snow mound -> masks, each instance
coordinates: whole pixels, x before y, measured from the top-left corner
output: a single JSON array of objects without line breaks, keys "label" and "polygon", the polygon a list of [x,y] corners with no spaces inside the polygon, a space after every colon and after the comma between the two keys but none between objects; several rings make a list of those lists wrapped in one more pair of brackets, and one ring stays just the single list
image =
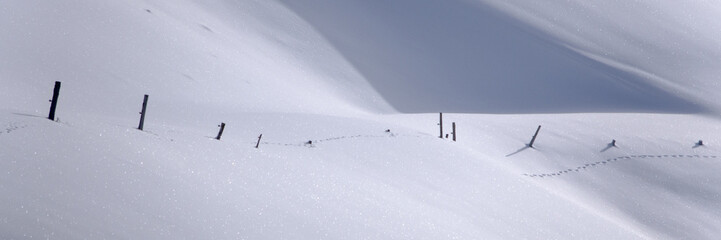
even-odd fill
[{"label": "snow mound", "polygon": [[[419,1],[405,0],[386,2],[354,0],[329,2],[318,0],[296,1],[285,0],[284,3],[318,28],[394,107],[403,112],[535,113],[554,112],[659,112],[691,113],[719,109],[716,98],[718,89],[718,58],[721,54],[721,47],[713,41],[721,32],[716,22],[711,22],[718,14],[716,3],[657,3],[653,1],[636,1],[632,3],[612,1],[599,4],[574,1],[541,2],[481,0],[441,0]],[[684,16],[676,15],[675,5],[683,5]],[[701,11],[707,4],[715,7]]]},{"label": "snow mound", "polygon": [[45,2],[9,1],[0,8],[0,53],[0,93],[0,100],[6,108],[20,106],[44,112],[54,81],[63,81],[60,108],[68,112],[123,116],[131,115],[136,112],[144,94],[149,94],[159,116],[175,115],[175,119],[206,119],[197,115],[210,115],[218,120],[227,111],[301,112],[331,114],[346,114],[358,112],[386,112],[391,110],[356,71],[306,23],[282,6],[272,1],[177,1],[170,3],[163,1],[111,1],[70,0]]},{"label": "snow mound", "polygon": [[[594,239],[716,239],[721,233],[721,126],[719,119],[691,113],[718,111],[717,83],[715,22],[709,20],[718,5],[710,2],[675,3],[558,1],[545,4],[517,1],[427,0],[364,1],[188,0],[167,1],[151,0],[105,1],[82,0],[32,1],[12,0],[0,4],[0,151],[0,239]],[[457,123],[458,142],[439,136],[438,114],[392,114],[395,108],[405,112],[444,111],[445,134]],[[63,81],[56,121],[46,120],[53,81]],[[143,94],[151,94],[144,131],[135,130]],[[527,145],[538,124],[544,126],[532,148]],[[219,122],[227,124],[221,141],[215,140]],[[480,113],[553,113],[557,114],[458,114],[445,111]]]}]

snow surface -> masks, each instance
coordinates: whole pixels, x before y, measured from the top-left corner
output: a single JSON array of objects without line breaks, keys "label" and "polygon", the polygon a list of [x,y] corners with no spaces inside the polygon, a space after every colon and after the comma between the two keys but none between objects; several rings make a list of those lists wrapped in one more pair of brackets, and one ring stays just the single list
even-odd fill
[{"label": "snow surface", "polygon": [[715,39],[721,38],[721,25],[716,21],[721,3],[713,1],[670,2],[646,1],[538,1],[458,0],[333,1],[313,0],[298,1],[282,0],[323,33],[390,103],[403,112],[532,113],[605,112],[656,112],[693,113],[719,109],[719,75],[721,48]]},{"label": "snow surface", "polygon": [[[76,0],[30,1],[0,1],[0,143],[0,239],[618,239],[716,239],[721,233],[721,126],[718,114],[718,44],[717,3],[706,1],[667,2],[645,1],[551,1],[543,4],[525,1],[468,0],[386,1],[179,0],[171,2],[150,0],[108,1]],[[54,81],[63,81],[56,122],[45,119]],[[445,132],[449,134],[451,121],[458,124],[458,142],[438,138],[437,111],[444,111]],[[150,95],[144,132],[136,129],[143,94]],[[228,124],[221,141],[214,140],[220,121]],[[538,125],[543,125],[533,148],[526,146]],[[261,132],[260,149],[253,148]]]}]

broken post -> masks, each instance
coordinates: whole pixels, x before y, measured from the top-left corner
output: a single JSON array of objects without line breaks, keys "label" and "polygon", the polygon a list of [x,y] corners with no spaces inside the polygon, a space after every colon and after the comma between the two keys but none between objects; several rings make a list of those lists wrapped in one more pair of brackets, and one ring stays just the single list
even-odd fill
[{"label": "broken post", "polygon": [[221,123],[221,125],[218,125],[220,128],[219,132],[216,138],[216,140],[220,140],[226,124],[225,123]]},{"label": "broken post", "polygon": [[141,116],[139,124],[138,129],[142,131],[143,130],[144,122],[146,111],[147,104],[149,95],[145,94],[147,95],[144,95],[144,100],[142,106],[142,111],[140,112]]},{"label": "broken post", "polygon": [[49,114],[48,119],[49,119],[53,121],[55,120],[55,113],[59,96],[60,89],[61,85],[61,82],[56,80],[53,93],[53,97],[51,101],[51,105]]},{"label": "broken post", "polygon": [[260,134],[258,138],[258,140],[256,144],[255,148],[259,148],[259,146],[262,136],[262,134]]},{"label": "broken post", "polygon": [[443,136],[443,116],[441,111],[440,114],[440,120],[439,124],[440,128],[440,133],[439,138],[441,138],[442,140]]},{"label": "broken post", "polygon": [[541,128],[541,125],[539,125],[531,141],[528,145],[529,147],[533,148],[533,145],[539,132]]},{"label": "broken post", "polygon": [[452,139],[455,143],[456,139],[456,123],[454,122],[452,122]]}]

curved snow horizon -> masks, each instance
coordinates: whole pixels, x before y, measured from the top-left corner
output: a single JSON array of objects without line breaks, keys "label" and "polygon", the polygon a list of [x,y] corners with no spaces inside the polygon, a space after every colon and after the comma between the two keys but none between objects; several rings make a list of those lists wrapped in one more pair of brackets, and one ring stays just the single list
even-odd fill
[{"label": "curved snow horizon", "polygon": [[[332,1],[312,0],[298,1],[280,0],[311,24],[348,59],[389,103],[402,112],[529,113],[610,112],[696,113],[714,111],[719,108],[715,97],[702,97],[718,87],[710,77],[718,78],[708,72],[720,64],[710,62],[713,56],[721,56],[721,48],[707,41],[697,47],[694,40],[677,34],[672,27],[695,26],[694,31],[708,35],[719,31],[715,28],[701,30],[699,23],[680,20],[670,11],[648,13],[636,5],[668,7],[671,3],[654,4],[649,1],[625,4],[602,3],[603,8],[593,8],[594,2],[572,2],[530,3],[526,1],[464,0]],[[650,37],[643,34],[648,22],[626,25],[636,19],[649,20],[649,14],[660,16],[655,21],[669,22],[669,27],[649,26]],[[686,44],[694,51],[690,54],[678,53]],[[690,74],[695,79],[688,80],[680,73]],[[699,17],[709,17],[712,12],[706,11]],[[685,63],[674,58],[674,54],[683,57]],[[695,72],[693,66],[707,70]],[[668,46],[677,46],[672,49],[663,49]]]}]

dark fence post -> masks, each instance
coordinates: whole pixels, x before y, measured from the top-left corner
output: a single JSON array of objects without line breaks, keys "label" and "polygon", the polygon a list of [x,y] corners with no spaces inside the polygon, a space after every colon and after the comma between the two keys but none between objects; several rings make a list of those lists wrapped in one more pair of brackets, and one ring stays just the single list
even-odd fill
[{"label": "dark fence post", "polygon": [[541,128],[541,125],[539,125],[531,141],[528,146],[532,148],[533,148],[533,145],[539,132]]},{"label": "dark fence post", "polygon": [[439,124],[440,128],[440,133],[439,138],[443,139],[443,116],[441,111],[439,115],[440,116],[440,120]]},{"label": "dark fence post", "polygon": [[260,137],[259,135],[258,140],[256,144],[255,148],[259,148],[259,146],[262,136],[262,134],[260,134]]},{"label": "dark fence post", "polygon": [[61,82],[56,80],[53,93],[53,97],[51,101],[51,105],[49,114],[48,119],[55,121],[55,113],[59,96],[60,89],[61,85]]},{"label": "dark fence post", "polygon": [[220,140],[226,124],[225,123],[221,123],[221,125],[219,125],[220,129],[218,134],[216,138],[218,140]]},{"label": "dark fence post", "polygon": [[455,143],[456,139],[456,123],[454,122],[452,122],[452,139]]},{"label": "dark fence post", "polygon": [[149,96],[146,94],[145,96],[144,94],[144,99],[142,107],[142,111],[140,112],[141,116],[139,124],[138,129],[142,131],[143,130],[144,122],[146,111],[148,99]]}]

